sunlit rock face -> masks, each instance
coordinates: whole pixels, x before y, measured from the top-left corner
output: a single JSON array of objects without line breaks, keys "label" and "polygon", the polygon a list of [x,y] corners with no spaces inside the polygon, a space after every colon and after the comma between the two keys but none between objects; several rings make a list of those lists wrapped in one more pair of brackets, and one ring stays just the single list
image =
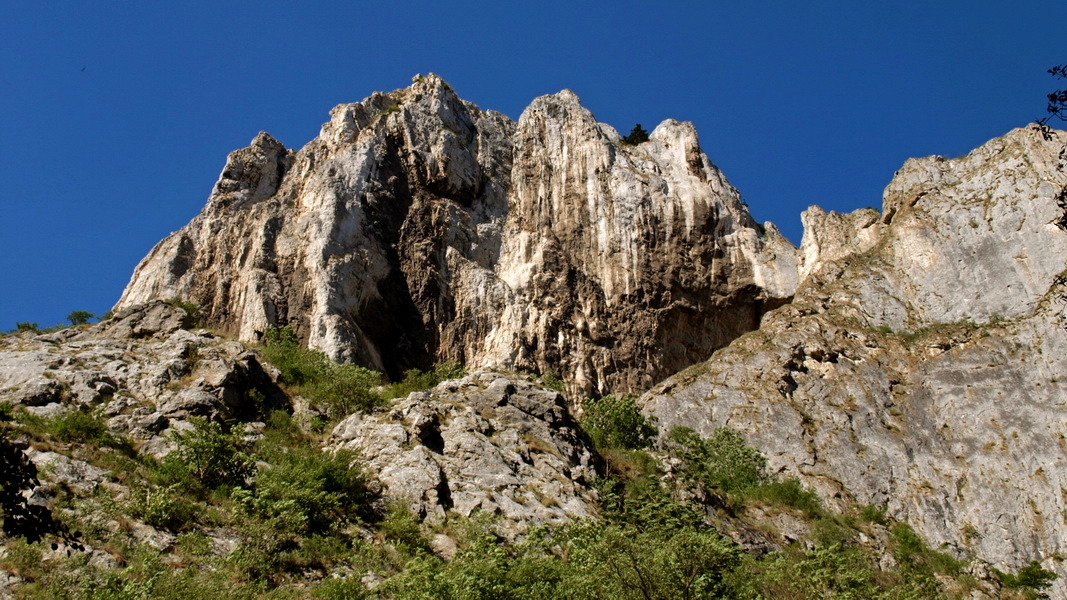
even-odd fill
[{"label": "sunlit rock face", "polygon": [[1013,573],[1034,559],[1061,574],[1052,597],[1067,598],[1063,564],[1053,558],[1067,552],[1064,523],[1067,507],[1067,341],[1063,271],[1067,268],[1067,234],[1055,225],[1064,212],[1056,198],[1067,182],[1059,152],[1067,143],[1067,133],[1057,131],[1051,141],[1030,129],[1017,129],[958,159],[936,157],[908,160],[886,189],[882,213],[869,208],[843,215],[812,209],[805,213],[800,272],[803,278],[792,303],[766,315],[759,330],[743,336],[709,360],[663,382],[640,399],[646,412],[658,417],[662,432],[680,424],[707,434],[722,426],[735,428],[766,454],[773,469],[799,478],[830,502],[885,505],[890,515],[912,524],[933,548],[943,544],[962,557],[977,556]]},{"label": "sunlit rock face", "polygon": [[732,186],[701,151],[693,125],[670,120],[658,125],[647,142],[626,146],[612,127],[599,123],[570,90],[535,99],[516,122],[460,99],[442,79],[417,76],[410,87],[334,108],[319,137],[298,151],[289,150],[265,133],[247,148],[232,152],[204,210],[186,226],[159,243],[139,265],[116,308],[177,296],[196,303],[209,323],[251,342],[268,327],[291,324],[302,340],[338,359],[356,362],[396,377],[406,369],[454,359],[470,366],[558,372],[568,383],[570,396],[642,390],[758,326],[762,314],[791,298],[797,281],[798,252],[772,227],[755,224]]}]

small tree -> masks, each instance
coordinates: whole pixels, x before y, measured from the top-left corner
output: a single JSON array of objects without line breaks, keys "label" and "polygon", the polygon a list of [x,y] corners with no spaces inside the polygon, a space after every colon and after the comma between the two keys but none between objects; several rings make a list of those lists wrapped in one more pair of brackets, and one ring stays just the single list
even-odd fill
[{"label": "small tree", "polygon": [[683,427],[676,427],[668,433],[668,442],[675,456],[682,459],[684,464],[682,471],[687,478],[709,489],[716,489],[731,494],[739,494],[768,483],[770,479],[766,472],[766,459],[758,450],[747,445],[739,433],[731,429],[723,427],[717,428],[709,438],[703,438],[692,429]]},{"label": "small tree", "polygon": [[67,320],[74,326],[86,324],[90,321],[89,320],[95,317],[95,315],[87,311],[78,310],[72,312],[67,316]]},{"label": "small tree", "polygon": [[644,129],[640,123],[637,123],[628,135],[622,138],[622,143],[629,145],[636,145],[645,142],[649,140],[649,133]]},{"label": "small tree", "polygon": [[[1047,95],[1048,102],[1046,110],[1046,116],[1036,121],[1041,128],[1048,140],[1050,136],[1047,124],[1051,119],[1055,118],[1062,121],[1067,121],[1067,89],[1055,90]],[[1050,68],[1047,72],[1055,78],[1067,80],[1067,64]]]}]

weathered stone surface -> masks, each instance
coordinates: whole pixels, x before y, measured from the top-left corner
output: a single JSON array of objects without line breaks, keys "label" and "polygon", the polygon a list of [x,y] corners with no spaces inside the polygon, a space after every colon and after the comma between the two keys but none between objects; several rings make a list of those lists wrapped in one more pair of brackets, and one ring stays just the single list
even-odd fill
[{"label": "weathered stone surface", "polygon": [[911,523],[933,547],[944,543],[962,555],[975,555],[1004,570],[1016,570],[1034,559],[1062,574],[1054,597],[1067,598],[1062,566],[1050,557],[1067,551],[1064,528],[1067,451],[1063,436],[1067,426],[1067,341],[1059,275],[1067,265],[1067,235],[1052,224],[1060,213],[1053,196],[1067,181],[1056,159],[1067,132],[1046,143],[1035,131],[1020,129],[990,142],[965,157],[952,160],[934,157],[909,161],[886,190],[883,217],[868,209],[843,216],[808,210],[801,271],[805,278],[792,304],[767,314],[760,330],[741,337],[710,360],[667,380],[642,397],[643,410],[658,417],[663,431],[680,424],[708,434],[717,426],[734,427],[767,455],[772,469],[800,477],[829,501],[884,505],[893,516]]},{"label": "weathered stone surface", "polygon": [[[48,451],[44,452],[36,450],[32,447],[27,450],[26,454],[36,465],[46,484],[45,488],[49,487],[62,486],[83,497],[90,495],[104,478],[106,474],[104,470],[93,466],[83,461],[70,458],[64,455]],[[50,495],[49,490],[40,487],[32,493],[37,494]]]},{"label": "weathered stone surface", "polygon": [[417,77],[411,87],[334,108],[319,137],[298,151],[287,150],[265,133],[231,156],[202,213],[151,251],[136,270],[117,308],[178,296],[196,302],[206,320],[249,341],[270,326],[292,324],[302,340],[338,359],[354,361],[397,378],[406,369],[454,359],[471,366],[560,372],[569,383],[571,394],[641,390],[757,326],[762,313],[792,295],[796,282],[797,251],[773,228],[755,224],[732,186],[701,151],[693,125],[668,119],[654,130],[649,141],[636,146],[620,145],[617,131],[596,121],[570,90],[536,99],[517,122],[462,100],[438,76]]},{"label": "weathered stone surface", "polygon": [[251,420],[286,402],[273,371],[264,370],[254,353],[238,342],[221,340],[205,330],[190,331],[180,328],[189,324],[184,310],[158,301],[118,312],[112,319],[63,336],[22,334],[0,338],[0,400],[25,405],[40,417],[53,418],[68,410],[100,411],[114,431],[127,434],[144,445],[142,450],[156,455],[169,450],[168,430],[188,425],[189,417]]},{"label": "weathered stone surface", "polygon": [[572,421],[560,394],[539,388],[523,378],[479,371],[461,379],[445,382],[427,392],[416,392],[382,412],[352,415],[338,424],[327,443],[327,449],[347,448],[358,451],[364,463],[383,484],[385,497],[407,503],[415,514],[436,522],[452,512],[465,516],[480,513],[499,516],[504,534],[522,534],[531,525],[560,522],[594,515],[595,498],[588,482],[594,475],[594,455]]}]

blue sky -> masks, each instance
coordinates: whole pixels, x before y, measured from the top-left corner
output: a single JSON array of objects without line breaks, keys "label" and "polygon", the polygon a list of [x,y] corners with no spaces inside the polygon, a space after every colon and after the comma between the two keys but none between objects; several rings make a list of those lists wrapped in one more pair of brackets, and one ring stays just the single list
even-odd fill
[{"label": "blue sky", "polygon": [[1017,1],[835,2],[554,2],[215,2],[9,2],[0,7],[0,255],[0,330],[12,329],[18,320],[54,325],[75,309],[103,313],[117,300],[134,267],[154,244],[199,213],[230,151],[245,146],[262,129],[293,148],[312,140],[332,106],[408,85],[413,74],[437,72],[469,101],[516,118],[534,97],[569,87],[597,117],[625,132],[638,121],[650,129],[666,117],[695,122],[705,151],[741,192],[757,219],[775,221],[795,243],[801,238],[799,213],[810,204],[840,211],[881,204],[881,191],[905,158],[932,154],[957,155],[1042,115],[1045,95],[1057,85],[1044,69],[1067,62],[1067,3]]}]

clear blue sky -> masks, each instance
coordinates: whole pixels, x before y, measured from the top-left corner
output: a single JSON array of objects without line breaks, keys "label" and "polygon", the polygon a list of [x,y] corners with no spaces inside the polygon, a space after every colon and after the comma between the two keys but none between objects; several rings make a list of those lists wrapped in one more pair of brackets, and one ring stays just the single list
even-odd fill
[{"label": "clear blue sky", "polygon": [[437,72],[469,101],[516,118],[534,97],[569,87],[598,118],[625,132],[637,121],[650,128],[667,117],[695,122],[705,151],[743,194],[757,219],[775,221],[795,243],[801,238],[799,213],[810,204],[840,211],[881,204],[881,191],[906,157],[936,154],[957,155],[1042,115],[1045,94],[1057,86],[1044,69],[1067,62],[1067,2],[993,1],[861,2],[662,2],[472,2],[459,0],[404,2],[76,2],[6,2],[0,11],[0,330],[23,320],[55,325],[74,309],[103,313],[116,301],[134,266],[155,243],[199,213],[228,154],[265,129],[289,147],[301,147],[315,136],[332,106],[408,85],[414,73]]}]

